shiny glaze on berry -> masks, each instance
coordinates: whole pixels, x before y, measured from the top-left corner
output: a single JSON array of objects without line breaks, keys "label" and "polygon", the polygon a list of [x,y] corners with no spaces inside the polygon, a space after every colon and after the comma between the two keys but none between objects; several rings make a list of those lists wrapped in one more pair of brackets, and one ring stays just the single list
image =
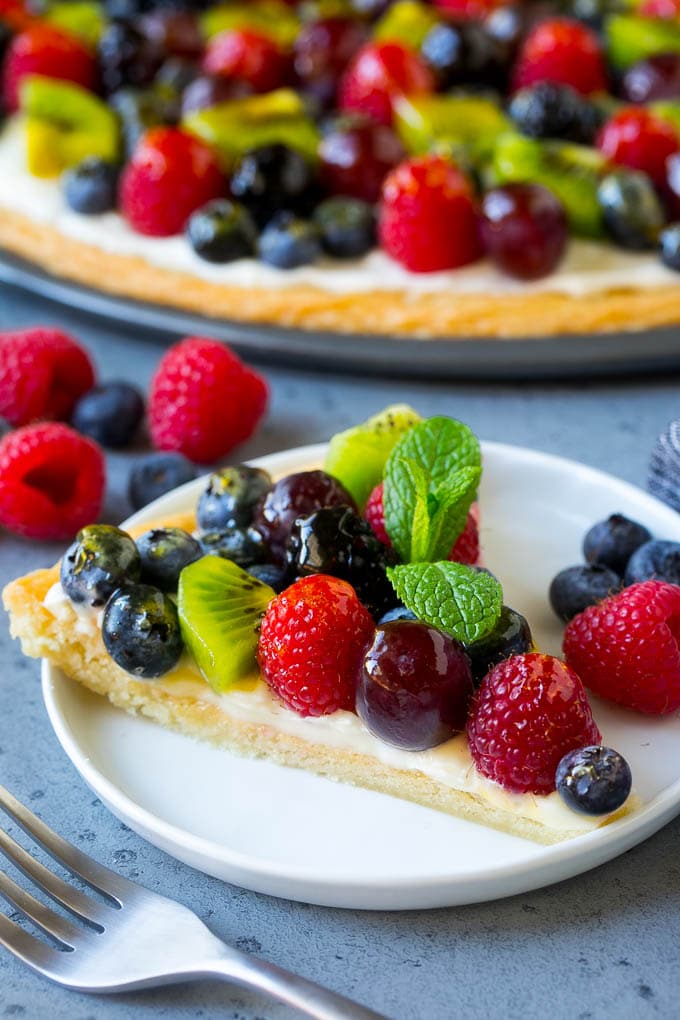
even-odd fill
[{"label": "shiny glaze on berry", "polygon": [[107,604],[102,622],[102,635],[106,649],[115,662],[129,673],[140,679],[153,679],[166,673],[176,665],[183,651],[183,645],[176,606],[172,599],[155,587],[143,583],[121,588],[114,592]]},{"label": "shiny glaze on berry", "polygon": [[556,788],[563,800],[572,810],[589,815],[599,816],[611,813],[622,807],[631,792],[632,778],[630,767],[621,754],[613,749],[599,745],[595,745],[570,751],[560,762],[556,771]]},{"label": "shiny glaze on berry", "polygon": [[167,592],[173,592],[177,590],[180,573],[186,566],[205,555],[199,543],[192,535],[180,528],[170,527],[152,529],[142,534],[136,541],[141,561],[141,581]]},{"label": "shiny glaze on berry", "polygon": [[118,528],[107,525],[89,525],[79,531],[75,540],[63,556],[60,568],[60,580],[66,594],[75,604],[86,604],[96,608],[103,606],[113,592],[123,584],[138,581],[141,571],[141,560],[135,543],[127,533]]},{"label": "shiny glaze on berry", "polygon": [[559,200],[546,188],[540,185],[528,184],[510,184],[493,189],[484,196],[481,209],[481,225],[482,237],[488,254],[503,272],[520,279],[531,280],[547,275],[556,268],[564,254],[568,239],[568,228],[565,210]]},{"label": "shiny glaze on berry", "polygon": [[273,483],[270,475],[264,470],[241,464],[221,469],[210,476],[207,487],[200,496],[197,507],[197,523],[201,529],[207,531],[246,526],[252,522],[255,509],[272,487]]},{"label": "shiny glaze on berry", "polygon": [[491,668],[513,655],[529,652],[534,644],[529,624],[525,617],[514,609],[504,605],[498,620],[490,634],[473,644],[464,646],[470,661],[473,679],[477,687]]},{"label": "shiny glaze on berry", "polygon": [[339,118],[326,132],[319,143],[320,175],[323,188],[332,194],[349,196],[372,203],[378,201],[383,181],[387,173],[405,157],[404,147],[390,126],[377,124],[359,115],[349,115]]}]

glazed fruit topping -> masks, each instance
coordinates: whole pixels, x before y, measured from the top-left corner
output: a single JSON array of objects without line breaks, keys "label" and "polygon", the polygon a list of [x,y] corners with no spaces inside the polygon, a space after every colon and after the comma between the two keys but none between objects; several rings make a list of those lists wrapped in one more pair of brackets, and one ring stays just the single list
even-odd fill
[{"label": "glazed fruit topping", "polygon": [[611,748],[600,746],[590,746],[569,752],[559,763],[556,774],[556,789],[567,805],[575,811],[590,815],[604,815],[618,810],[626,801],[631,791],[632,779],[630,768],[621,754]]},{"label": "glazed fruit topping", "polygon": [[201,533],[199,539],[202,550],[205,555],[211,555],[230,560],[245,568],[268,561],[270,557],[269,549],[261,533],[250,527],[232,527],[219,531],[210,531]]},{"label": "glazed fruit topping", "polygon": [[406,156],[404,148],[391,126],[376,123],[364,117],[347,115],[334,121],[325,132],[319,144],[320,174],[322,186],[332,194],[346,195],[374,204],[379,199],[383,181],[388,172]]},{"label": "glazed fruit topping", "polygon": [[642,107],[629,107],[615,114],[603,127],[597,141],[598,146],[608,159],[617,164],[645,172],[656,186],[664,186],[666,179],[666,159],[680,149],[680,137],[674,126],[670,122]]},{"label": "glazed fruit topping", "polygon": [[567,218],[563,206],[551,191],[539,184],[506,184],[488,191],[484,197],[481,208],[481,232],[487,252],[496,265],[506,274],[527,280],[536,279],[555,269],[564,255],[568,238]]},{"label": "glazed fruit topping", "polygon": [[317,261],[322,253],[322,240],[320,228],[315,223],[299,218],[291,211],[281,211],[272,218],[262,232],[258,242],[258,255],[262,262],[280,269],[293,269]]},{"label": "glazed fruit topping", "polygon": [[96,215],[111,211],[116,208],[120,168],[118,164],[96,157],[88,157],[64,174],[64,198],[71,209],[85,215]]},{"label": "glazed fruit topping", "polygon": [[398,42],[389,42],[369,43],[358,52],[347,68],[341,80],[339,90],[339,105],[341,109],[356,111],[366,114],[379,123],[390,124],[393,118],[393,102],[399,95],[434,91],[434,78],[423,60],[408,47]]},{"label": "glazed fruit topping", "polygon": [[592,714],[581,680],[572,668],[555,658],[537,653],[529,653],[509,658],[492,669],[476,692],[467,725],[468,740],[472,758],[479,771],[511,792],[520,793],[547,794],[554,790],[556,769],[563,756],[573,749],[601,743],[601,736]]},{"label": "glazed fruit topping", "polygon": [[139,581],[141,574],[141,559],[136,544],[127,533],[118,528],[107,525],[88,525],[79,531],[74,541],[62,558],[60,570],[60,581],[65,592],[74,603],[86,604],[96,609],[104,606],[112,593],[120,587]]},{"label": "glazed fruit topping", "polygon": [[282,210],[303,214],[311,211],[316,194],[316,173],[310,162],[294,149],[282,144],[273,144],[252,150],[237,163],[232,174],[230,186],[232,196],[248,209],[258,226],[264,227],[278,211]]},{"label": "glazed fruit topping", "polygon": [[273,486],[272,478],[266,471],[246,465],[237,465],[221,469],[211,475],[207,486],[199,499],[197,507],[197,523],[202,530],[207,531],[247,526],[252,522],[256,508]]},{"label": "glazed fruit topping", "polygon": [[190,244],[198,256],[207,261],[214,263],[223,263],[254,256],[257,240],[257,229],[248,210],[240,204],[224,198],[213,200],[192,214],[187,225],[187,236]]},{"label": "glazed fruit topping", "polygon": [[291,72],[290,57],[270,37],[254,31],[239,29],[226,31],[217,35],[209,41],[203,61],[203,70],[209,74],[244,81],[250,85],[254,91],[265,93],[285,85]]},{"label": "glazed fruit topping", "polygon": [[513,83],[515,90],[542,81],[548,81],[566,84],[585,95],[607,91],[608,79],[602,47],[596,34],[589,28],[572,19],[566,18],[557,18],[541,22],[531,31],[523,43],[513,73]]},{"label": "glazed fruit topping", "polygon": [[492,631],[483,638],[464,647],[470,661],[473,681],[477,687],[493,667],[512,656],[530,652],[533,647],[533,640],[529,624],[525,617],[514,609],[504,605]]},{"label": "glazed fruit topping", "polygon": [[133,584],[117,590],[107,602],[102,623],[102,634],[105,646],[112,659],[127,672],[140,679],[154,679],[171,670],[178,662],[183,650],[183,646],[176,606],[172,599],[156,588],[145,584]]},{"label": "glazed fruit topping", "polygon": [[192,535],[180,528],[170,527],[166,528],[156,528],[144,533],[135,541],[141,559],[141,582],[154,586],[165,592],[176,592],[180,573],[189,564],[200,558],[203,554],[200,544]]},{"label": "glazed fruit topping", "polygon": [[359,677],[356,699],[357,712],[370,732],[388,744],[414,751],[425,750],[446,741],[465,728],[468,707],[473,689],[469,660],[461,644],[440,631],[423,623],[400,620],[380,625],[365,655]]},{"label": "glazed fruit topping", "polygon": [[374,247],[376,232],[375,212],[372,205],[359,199],[341,196],[328,198],[318,206],[314,214],[314,222],[320,233],[322,247],[326,253],[337,258],[354,258],[365,254]]},{"label": "glazed fruit topping", "polygon": [[36,75],[73,82],[87,89],[94,89],[97,77],[97,66],[93,56],[86,46],[70,35],[49,24],[35,22],[14,37],[5,56],[2,75],[2,96],[4,108],[11,112],[17,110],[19,103],[19,89],[23,80],[29,76]]}]

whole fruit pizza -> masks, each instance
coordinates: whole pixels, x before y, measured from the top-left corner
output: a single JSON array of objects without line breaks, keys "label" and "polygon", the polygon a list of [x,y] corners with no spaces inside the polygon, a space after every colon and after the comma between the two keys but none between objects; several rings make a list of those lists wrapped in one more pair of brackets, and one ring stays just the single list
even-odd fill
[{"label": "whole fruit pizza", "polygon": [[581,0],[508,4],[502,0],[258,0],[211,3],[201,0],[0,0],[0,246],[60,276],[116,294],[221,318],[336,331],[419,337],[532,336],[642,329],[680,323],[680,7],[678,0]]},{"label": "whole fruit pizza", "polygon": [[543,653],[533,641],[530,619],[504,601],[502,586],[480,548],[482,454],[478,440],[465,424],[443,416],[422,420],[413,409],[399,404],[332,438],[323,464],[276,479],[257,466],[240,465],[220,469],[194,485],[183,511],[126,530],[101,523],[83,526],[59,563],[9,583],[3,594],[13,630],[28,655],[48,658],[74,679],[122,709],[236,754],[257,757],[406,800],[542,843],[556,843],[594,830],[636,809],[635,775],[593,717],[588,690],[631,711],[663,716],[680,708],[680,546],[652,536],[645,526],[615,513],[592,527],[584,539],[585,564],[561,570],[550,587],[550,602],[567,625],[561,658]]}]

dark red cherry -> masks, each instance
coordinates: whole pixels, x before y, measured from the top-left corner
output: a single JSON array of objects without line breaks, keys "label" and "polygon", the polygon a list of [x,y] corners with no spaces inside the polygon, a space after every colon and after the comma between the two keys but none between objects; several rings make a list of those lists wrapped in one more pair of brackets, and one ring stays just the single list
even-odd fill
[{"label": "dark red cherry", "polygon": [[295,42],[294,53],[294,69],[304,89],[312,93],[322,106],[329,107],[334,101],[340,76],[348,62],[367,39],[367,27],[357,20],[339,17],[331,17],[312,22],[303,27]]},{"label": "dark red cherry", "polygon": [[322,139],[319,147],[321,183],[324,189],[331,194],[346,195],[372,203],[377,202],[384,179],[389,171],[405,157],[405,150],[392,128],[369,120],[359,116],[350,115],[338,119]]},{"label": "dark red cherry", "polygon": [[198,59],[203,51],[205,44],[196,15],[189,11],[156,9],[141,18],[139,23],[141,32],[148,38],[153,40],[165,53],[190,59]]},{"label": "dark red cherry", "polygon": [[482,199],[481,214],[482,239],[488,255],[501,270],[509,275],[527,280],[540,278],[553,271],[564,254],[568,238],[567,219],[563,205],[552,192],[540,185],[519,183],[507,185],[490,190]]},{"label": "dark red cherry", "polygon": [[652,101],[674,99],[680,98],[680,54],[668,53],[654,56],[636,63],[625,72],[621,82],[621,91],[624,98],[635,104],[642,104]]},{"label": "dark red cherry", "polygon": [[439,630],[418,621],[400,620],[379,626],[372,644],[366,653],[357,686],[356,711],[371,733],[389,744],[413,751],[429,749],[447,740],[465,728],[469,704],[473,691],[473,685],[470,662],[461,644]]}]

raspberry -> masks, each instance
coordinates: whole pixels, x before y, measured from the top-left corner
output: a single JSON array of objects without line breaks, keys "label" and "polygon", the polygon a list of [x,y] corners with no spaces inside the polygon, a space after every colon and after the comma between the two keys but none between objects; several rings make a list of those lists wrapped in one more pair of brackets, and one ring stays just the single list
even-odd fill
[{"label": "raspberry", "polygon": [[272,39],[259,33],[245,30],[233,30],[220,33],[209,41],[203,62],[203,70],[207,73],[246,82],[257,92],[264,93],[278,88],[285,84],[289,75],[290,61],[288,57]]},{"label": "raspberry", "polygon": [[563,648],[565,656],[570,665],[579,672],[585,684],[597,695],[643,713],[661,715],[673,712],[680,708],[680,587],[659,581],[652,580],[635,584],[575,617],[566,629]]},{"label": "raspberry", "polygon": [[95,378],[92,364],[86,351],[69,336],[61,331],[40,327],[21,331],[0,333],[0,416],[16,427],[40,419],[68,419],[78,399],[94,385]]},{"label": "raspberry", "polygon": [[168,236],[181,232],[191,214],[211,200],[221,196],[225,190],[225,182],[214,153],[203,141],[177,128],[159,127],[149,131],[143,136],[122,176],[120,191],[121,212],[138,233],[155,236]]},{"label": "raspberry", "polygon": [[349,65],[340,81],[338,97],[340,109],[360,111],[382,124],[391,124],[393,117],[393,101],[403,94],[425,93],[434,91],[435,83],[431,72],[422,60],[411,49],[399,42],[370,43],[361,48]]},{"label": "raspberry", "polygon": [[79,529],[97,518],[101,509],[105,486],[105,465],[103,453],[95,443],[62,424],[44,423],[26,426],[8,434],[0,442],[0,525],[16,534],[38,540],[62,540],[71,538]]},{"label": "raspberry", "polygon": [[69,81],[91,90],[96,89],[97,79],[96,61],[90,51],[77,39],[59,29],[44,23],[36,23],[26,28],[14,37],[7,52],[3,66],[2,96],[6,110],[13,112],[19,107],[19,91],[21,80],[30,75],[39,75]]},{"label": "raspberry", "polygon": [[513,89],[516,90],[543,81],[567,84],[582,94],[608,90],[607,72],[600,43],[595,32],[576,21],[568,18],[555,18],[540,22],[527,36],[522,46],[512,75]]},{"label": "raspberry", "polygon": [[639,9],[640,15],[647,17],[665,19],[671,20],[680,19],[680,0],[644,0]]},{"label": "raspberry", "polygon": [[35,18],[27,9],[25,4],[20,0],[0,0],[0,23],[4,23],[16,32],[18,32],[29,26]]},{"label": "raspberry", "polygon": [[489,671],[475,695],[468,720],[467,734],[472,758],[479,771],[508,790],[518,793],[548,794],[554,790],[556,769],[563,756],[573,750],[601,743],[601,735],[593,719],[585,690],[578,676],[569,666],[554,657],[537,653],[512,656]]},{"label": "raspberry", "polygon": [[476,260],[481,254],[479,223],[471,186],[463,173],[446,159],[438,156],[426,156],[404,161],[385,178],[379,212],[379,237],[382,249],[412,272],[426,272],[454,268]]},{"label": "raspberry", "polygon": [[[477,565],[480,557],[479,529],[478,525],[479,513],[476,503],[470,510],[464,529],[458,538],[448,557],[449,560],[470,565]],[[376,537],[387,547],[391,547],[391,542],[385,528],[384,517],[383,492],[383,483],[379,483],[372,492],[366,505],[363,515],[371,527]]]},{"label": "raspberry", "polygon": [[462,20],[482,20],[490,14],[497,8],[504,5],[507,0],[434,0],[434,6],[443,11],[447,17]]},{"label": "raspberry", "polygon": [[643,107],[633,107],[629,106],[614,115],[602,128],[597,139],[597,146],[614,163],[646,172],[657,186],[663,187],[666,181],[666,159],[680,149],[680,137],[672,124]]},{"label": "raspberry", "polygon": [[268,684],[287,706],[302,716],[319,716],[332,713],[339,709],[353,711],[358,674],[364,651],[373,636],[375,627],[371,616],[361,604],[353,588],[345,581],[321,573],[298,580],[270,603],[262,623],[258,652],[260,668]]},{"label": "raspberry", "polygon": [[264,379],[244,364],[231,349],[215,340],[193,337],[184,340],[170,348],[163,357],[152,380],[148,408],[149,428],[154,445],[159,449],[177,451],[197,463],[209,463],[217,460],[251,436],[265,411],[268,397],[268,388]]}]

